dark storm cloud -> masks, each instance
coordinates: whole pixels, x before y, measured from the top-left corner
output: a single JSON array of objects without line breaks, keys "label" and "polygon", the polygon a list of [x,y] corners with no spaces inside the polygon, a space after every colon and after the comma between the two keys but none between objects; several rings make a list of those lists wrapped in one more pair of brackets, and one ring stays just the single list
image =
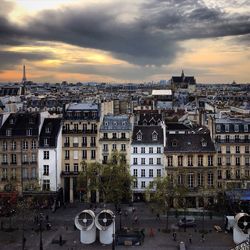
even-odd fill
[{"label": "dark storm cloud", "polygon": [[9,51],[1,51],[0,49],[0,71],[5,70],[9,70],[13,69],[13,65],[19,65],[21,64],[23,60],[34,61],[40,60],[47,59],[51,58],[52,54],[48,54],[30,53],[15,52]]},{"label": "dark storm cloud", "polygon": [[[86,48],[93,48],[107,51],[117,58],[139,65],[155,65],[168,64],[172,62],[181,50],[179,42],[189,39],[212,38],[227,36],[234,36],[250,34],[250,20],[249,16],[239,15],[230,15],[223,12],[222,10],[209,8],[202,2],[197,0],[153,0],[145,2],[139,6],[139,12],[128,21],[121,20],[121,17],[124,13],[124,3],[117,4],[117,3],[98,5],[89,5],[88,7],[74,6],[62,9],[45,11],[39,13],[34,17],[28,20],[25,26],[15,26],[7,21],[6,17],[2,17],[3,23],[0,22],[0,43],[5,44],[22,43],[26,40],[56,41],[62,42]],[[131,9],[134,7],[131,3]]]}]

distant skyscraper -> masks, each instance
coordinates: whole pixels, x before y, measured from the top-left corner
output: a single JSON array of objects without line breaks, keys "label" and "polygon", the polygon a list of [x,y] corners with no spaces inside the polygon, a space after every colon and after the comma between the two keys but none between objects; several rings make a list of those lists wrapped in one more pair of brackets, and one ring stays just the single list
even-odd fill
[{"label": "distant skyscraper", "polygon": [[26,72],[25,65],[23,65],[23,72],[22,83],[25,83],[27,80],[26,76]]}]

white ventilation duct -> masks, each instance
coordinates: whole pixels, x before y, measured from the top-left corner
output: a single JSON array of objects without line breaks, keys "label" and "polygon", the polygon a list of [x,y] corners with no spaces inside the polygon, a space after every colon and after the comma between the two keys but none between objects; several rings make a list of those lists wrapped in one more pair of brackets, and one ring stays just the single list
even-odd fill
[{"label": "white ventilation duct", "polygon": [[244,241],[248,239],[250,232],[250,215],[246,213],[238,213],[235,217],[235,222],[233,232],[233,239],[236,244],[242,243]]},{"label": "white ventilation duct", "polygon": [[115,234],[115,217],[114,213],[110,210],[103,210],[96,216],[95,221],[96,226],[100,231],[100,242],[103,244],[111,244],[113,241],[113,234]]},{"label": "white ventilation duct", "polygon": [[95,213],[91,210],[84,210],[78,214],[77,215],[75,218],[75,225],[80,231],[80,239],[81,243],[86,244],[90,244],[96,241],[96,234],[95,217]]}]

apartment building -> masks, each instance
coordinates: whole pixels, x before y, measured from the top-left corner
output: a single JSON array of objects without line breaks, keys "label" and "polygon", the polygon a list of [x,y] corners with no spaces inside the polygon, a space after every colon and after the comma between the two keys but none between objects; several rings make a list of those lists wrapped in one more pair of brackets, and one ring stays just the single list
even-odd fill
[{"label": "apartment building", "polygon": [[1,147],[0,154],[1,159],[0,164],[0,190],[5,191],[12,191],[16,190],[20,194],[25,191],[37,189],[38,185],[38,163],[37,159],[38,153],[38,145],[39,133],[40,117],[39,113],[11,113],[4,122],[0,130],[0,143]]},{"label": "apartment building", "polygon": [[[80,195],[83,194],[77,190],[77,177],[82,167],[83,162],[89,163],[90,162],[94,162],[98,160],[98,134],[100,118],[100,108],[98,104],[91,103],[85,102],[87,103],[81,103],[71,104],[67,106],[64,112],[63,117],[62,146],[62,170],[61,174],[62,178],[62,185],[64,189],[64,195],[65,201],[73,202],[75,198],[76,199],[80,199]],[[95,194],[93,194],[91,200],[96,200]]]},{"label": "apartment building", "polygon": [[127,115],[105,115],[103,119],[102,123],[100,127],[99,152],[99,162],[102,162],[103,164],[107,163],[113,152],[118,151],[128,164],[130,161],[130,146],[132,131],[132,125],[130,121],[130,117]]}]

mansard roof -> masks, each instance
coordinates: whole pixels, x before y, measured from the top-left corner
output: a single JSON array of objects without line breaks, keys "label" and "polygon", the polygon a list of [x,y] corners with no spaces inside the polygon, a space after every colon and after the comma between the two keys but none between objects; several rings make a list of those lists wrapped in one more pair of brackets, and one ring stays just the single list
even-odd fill
[{"label": "mansard roof", "polygon": [[49,148],[58,146],[57,145],[57,139],[61,126],[62,119],[60,118],[45,118],[41,131],[39,139],[39,147],[51,147]]},{"label": "mansard roof", "polygon": [[9,136],[14,137],[26,137],[27,135],[27,130],[31,130],[31,134],[28,136],[38,136],[39,131],[40,115],[39,113],[35,112],[31,113],[11,113],[2,126],[0,130],[0,136],[3,137]]},{"label": "mansard roof", "polygon": [[130,131],[132,128],[132,124],[131,126],[130,120],[128,115],[105,115],[103,119],[103,121],[100,128],[100,132],[117,131]]},{"label": "mansard roof", "polygon": [[[161,126],[134,126],[133,134],[132,139],[132,144],[163,144],[163,130]],[[157,140],[153,140],[153,135],[156,134],[157,136]],[[139,139],[138,137],[139,134]]]},{"label": "mansard roof", "polygon": [[214,144],[211,139],[210,134],[167,134],[166,142],[165,153],[174,153],[172,152],[181,153],[216,153]]}]

